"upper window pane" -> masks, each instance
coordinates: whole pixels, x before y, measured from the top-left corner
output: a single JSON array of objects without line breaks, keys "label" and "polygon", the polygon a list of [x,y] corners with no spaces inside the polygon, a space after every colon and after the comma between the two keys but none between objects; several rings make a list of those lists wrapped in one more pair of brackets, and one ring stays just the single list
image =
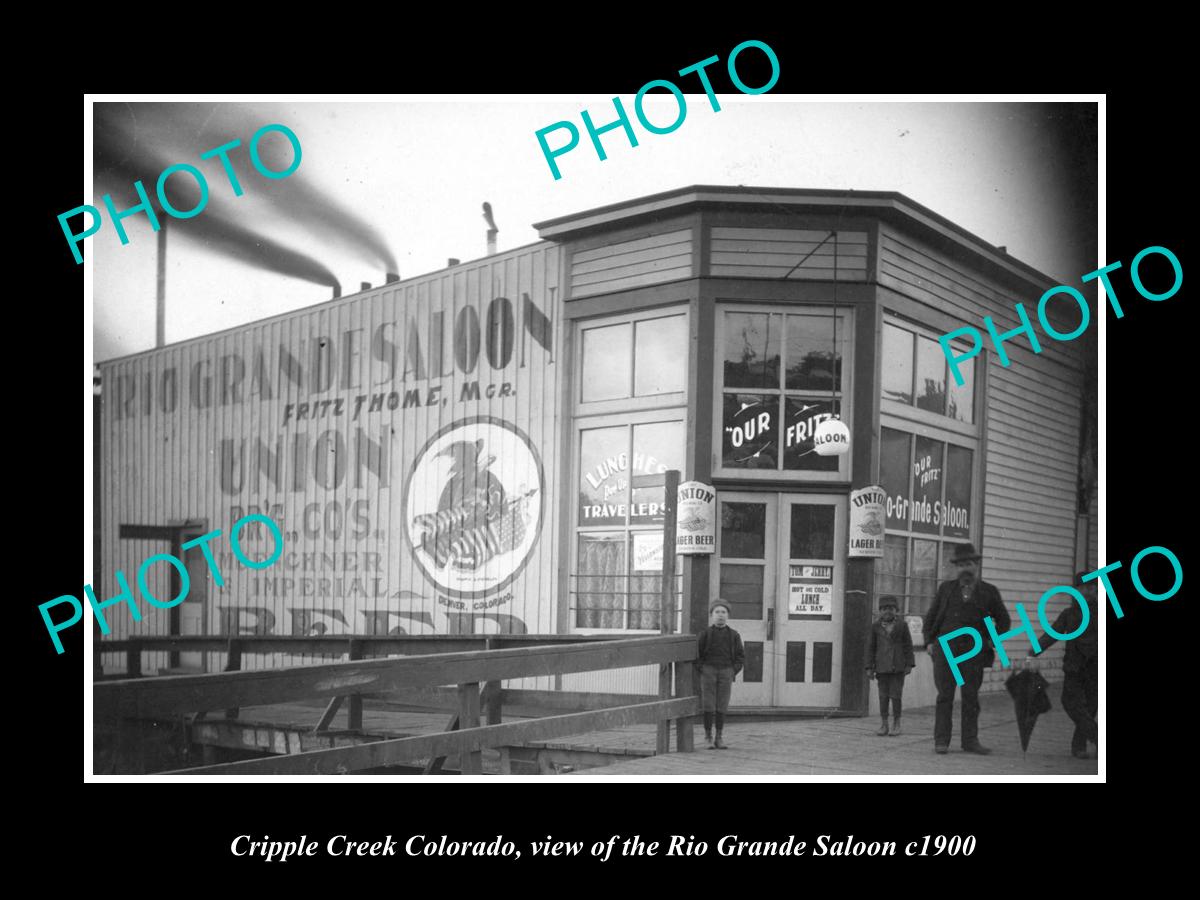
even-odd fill
[{"label": "upper window pane", "polygon": [[839,456],[820,456],[814,450],[814,437],[817,426],[839,412],[840,401],[820,400],[803,400],[787,397],[785,403],[784,438],[784,468],[788,470],[837,471],[839,467]]},{"label": "upper window pane", "polygon": [[750,469],[778,469],[779,436],[778,417],[780,399],[778,395],[724,394],[722,418],[722,465],[727,468]]},{"label": "upper window pane", "polygon": [[682,314],[667,317],[638,321],[635,325],[635,341],[634,396],[647,396],[668,393],[682,392],[685,387],[688,357],[686,319]]},{"label": "upper window pane", "polygon": [[880,480],[887,496],[886,507],[886,529],[907,529],[910,515],[909,490],[909,471],[911,438],[909,434],[882,427],[881,432],[880,470]]},{"label": "upper window pane", "polygon": [[790,559],[814,559],[833,560],[835,509],[832,505],[794,504],[791,509]]},{"label": "upper window pane", "polygon": [[635,425],[633,431],[633,453],[631,471],[633,493],[630,520],[631,524],[659,524],[663,522],[663,510],[665,473],[669,468],[682,472],[684,468],[685,438],[684,425],[681,421]]},{"label": "upper window pane", "polygon": [[922,436],[916,436],[912,469],[912,530],[928,533],[939,533],[942,515],[941,501],[944,443]]},{"label": "upper window pane", "polygon": [[883,339],[882,366],[883,398],[911,405],[913,401],[912,391],[913,373],[913,343],[914,337],[912,333],[885,322]]},{"label": "upper window pane", "polygon": [[763,559],[765,551],[766,511],[766,504],[750,503],[721,502],[721,557],[728,559]]},{"label": "upper window pane", "polygon": [[581,401],[588,402],[625,398],[631,396],[632,350],[632,324],[626,323],[583,330],[583,356]]},{"label": "upper window pane", "polygon": [[961,387],[957,386],[952,371],[948,371],[948,379],[947,416],[969,424],[973,424],[974,380],[975,358],[967,360],[958,362],[958,369],[964,382]]},{"label": "upper window pane", "polygon": [[724,387],[734,387],[768,389],[779,389],[779,377],[782,317],[778,314],[726,312],[724,324]]},{"label": "upper window pane", "polygon": [[919,336],[917,354],[916,404],[918,408],[939,414],[945,414],[946,398],[946,359],[940,346],[936,341]]},{"label": "upper window pane", "polygon": [[785,385],[788,390],[841,390],[842,345],[845,341],[847,327],[840,321],[838,329],[839,346],[835,365],[833,341],[834,337],[834,316],[798,315],[787,315],[787,336]]},{"label": "upper window pane", "polygon": [[625,524],[628,501],[628,428],[624,426],[585,430],[581,434],[579,524],[587,526]]}]

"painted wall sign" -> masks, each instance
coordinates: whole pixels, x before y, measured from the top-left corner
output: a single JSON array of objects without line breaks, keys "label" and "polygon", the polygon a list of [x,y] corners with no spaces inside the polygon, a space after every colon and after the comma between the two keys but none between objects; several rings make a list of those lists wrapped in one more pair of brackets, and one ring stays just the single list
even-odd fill
[{"label": "painted wall sign", "polygon": [[849,557],[858,557],[882,558],[884,554],[884,521],[887,498],[886,493],[880,485],[872,485],[850,492]]},{"label": "painted wall sign", "polygon": [[689,481],[679,484],[677,499],[676,553],[688,555],[706,554],[715,552],[716,493],[713,487],[697,481]]},{"label": "painted wall sign", "polygon": [[405,491],[406,535],[416,563],[431,584],[453,596],[477,597],[504,587],[524,566],[540,534],[544,491],[540,459],[526,436],[510,423],[484,417],[455,423],[441,430],[418,456]]},{"label": "painted wall sign", "polygon": [[[559,251],[537,244],[234,329],[102,365],[102,572],[128,571],[144,550],[117,537],[121,523],[203,522],[214,529],[259,512],[280,524],[287,546],[276,566],[251,578],[235,571],[222,585],[210,583],[200,634],[410,634],[555,631],[556,548],[538,534],[554,527],[555,510],[544,490],[557,482],[557,456],[546,453],[559,429],[558,303]],[[242,535],[252,555],[270,551],[269,536],[247,527]],[[151,572],[151,591],[166,591],[166,576]],[[141,490],[121,474],[129,470],[156,490]],[[148,631],[135,623],[114,637]],[[107,576],[104,597],[120,590]]]}]

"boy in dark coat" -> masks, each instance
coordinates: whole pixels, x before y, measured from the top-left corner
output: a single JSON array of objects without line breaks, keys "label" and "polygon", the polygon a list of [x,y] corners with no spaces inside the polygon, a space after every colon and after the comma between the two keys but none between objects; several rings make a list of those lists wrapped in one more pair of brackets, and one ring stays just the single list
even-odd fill
[{"label": "boy in dark coat", "polygon": [[880,618],[872,625],[868,639],[867,666],[868,677],[876,679],[878,684],[881,725],[876,735],[889,736],[888,709],[890,697],[894,720],[890,734],[901,735],[901,702],[904,678],[910,673],[915,663],[912,641],[907,623],[897,618],[897,599],[892,596],[884,596],[880,601]]},{"label": "boy in dark coat", "polygon": [[[730,700],[732,682],[744,666],[744,647],[739,633],[727,625],[729,606],[725,601],[718,599],[711,604],[710,609],[712,624],[699,635],[699,653],[697,662],[701,675],[701,696],[706,745],[710,749],[726,749],[722,736],[725,716]],[[715,742],[712,733],[714,718],[716,727]]]}]

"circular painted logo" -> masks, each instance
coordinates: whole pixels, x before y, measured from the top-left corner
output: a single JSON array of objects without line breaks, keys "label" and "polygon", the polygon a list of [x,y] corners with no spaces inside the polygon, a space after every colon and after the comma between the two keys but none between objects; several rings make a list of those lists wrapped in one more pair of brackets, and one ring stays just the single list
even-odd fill
[{"label": "circular painted logo", "polygon": [[405,532],[414,557],[424,576],[440,590],[459,597],[479,597],[506,586],[526,565],[540,534],[543,512],[543,487],[541,462],[526,435],[510,423],[486,417],[458,421],[440,430],[419,453],[405,488]]}]

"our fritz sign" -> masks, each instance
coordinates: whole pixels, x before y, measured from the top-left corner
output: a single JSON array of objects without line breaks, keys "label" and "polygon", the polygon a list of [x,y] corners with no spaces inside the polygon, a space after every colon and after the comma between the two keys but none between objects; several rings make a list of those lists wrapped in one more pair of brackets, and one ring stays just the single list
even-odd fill
[{"label": "our fritz sign", "polygon": [[714,487],[695,481],[679,484],[677,498],[676,554],[690,555],[715,553],[716,493]]},{"label": "our fritz sign", "polygon": [[883,558],[884,554],[884,527],[887,496],[882,486],[871,485],[850,493],[849,557]]}]

